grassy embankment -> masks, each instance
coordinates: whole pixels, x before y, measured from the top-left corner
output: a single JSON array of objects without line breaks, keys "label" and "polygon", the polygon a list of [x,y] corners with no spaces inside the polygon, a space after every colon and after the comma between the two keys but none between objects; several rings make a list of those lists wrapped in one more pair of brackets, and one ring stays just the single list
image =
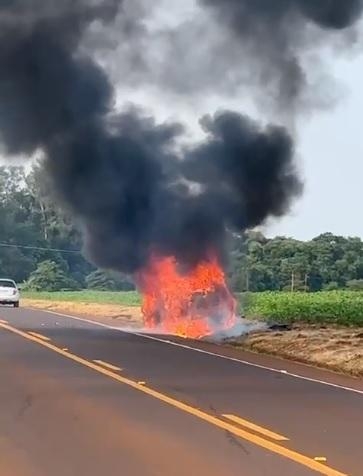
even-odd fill
[{"label": "grassy embankment", "polygon": [[317,366],[325,367],[332,370],[358,376],[363,376],[363,292],[336,291],[334,292],[308,293],[267,293],[255,294],[243,297],[246,302],[246,312],[248,316],[268,318],[281,322],[293,324],[292,330],[288,332],[259,332],[246,337],[235,340],[234,345],[251,351],[266,353]]}]

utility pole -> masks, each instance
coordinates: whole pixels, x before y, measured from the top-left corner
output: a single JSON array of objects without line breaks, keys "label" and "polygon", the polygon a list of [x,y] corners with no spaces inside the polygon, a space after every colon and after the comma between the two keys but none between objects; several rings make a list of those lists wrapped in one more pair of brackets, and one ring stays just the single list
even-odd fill
[{"label": "utility pole", "polygon": [[292,271],[291,278],[291,292],[294,292],[295,284],[295,275],[294,271]]}]

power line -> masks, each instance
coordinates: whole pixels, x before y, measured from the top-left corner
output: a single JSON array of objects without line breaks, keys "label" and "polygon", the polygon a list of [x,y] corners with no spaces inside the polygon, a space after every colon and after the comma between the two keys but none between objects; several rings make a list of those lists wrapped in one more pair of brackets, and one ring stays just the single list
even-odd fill
[{"label": "power line", "polygon": [[32,246],[4,243],[0,242],[0,247],[16,248],[23,249],[35,250],[44,251],[48,251],[66,253],[68,253],[75,254],[73,253],[82,254],[81,250],[69,250],[53,248],[49,248]]}]

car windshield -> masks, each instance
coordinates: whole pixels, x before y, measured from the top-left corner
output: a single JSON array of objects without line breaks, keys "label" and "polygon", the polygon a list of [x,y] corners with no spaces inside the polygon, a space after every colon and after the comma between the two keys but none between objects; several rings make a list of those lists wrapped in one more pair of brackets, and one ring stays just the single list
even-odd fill
[{"label": "car windshield", "polygon": [[0,280],[0,287],[13,288],[15,288],[16,287],[14,283],[12,281],[6,280]]}]

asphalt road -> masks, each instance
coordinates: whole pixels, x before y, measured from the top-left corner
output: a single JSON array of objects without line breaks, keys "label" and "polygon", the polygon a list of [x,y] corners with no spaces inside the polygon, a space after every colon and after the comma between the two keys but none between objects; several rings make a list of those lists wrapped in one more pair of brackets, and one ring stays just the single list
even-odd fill
[{"label": "asphalt road", "polygon": [[224,348],[214,344],[126,333],[87,322],[49,313],[20,309],[0,308],[0,476],[190,476],[248,476],[363,475],[363,382],[280,360]]}]

